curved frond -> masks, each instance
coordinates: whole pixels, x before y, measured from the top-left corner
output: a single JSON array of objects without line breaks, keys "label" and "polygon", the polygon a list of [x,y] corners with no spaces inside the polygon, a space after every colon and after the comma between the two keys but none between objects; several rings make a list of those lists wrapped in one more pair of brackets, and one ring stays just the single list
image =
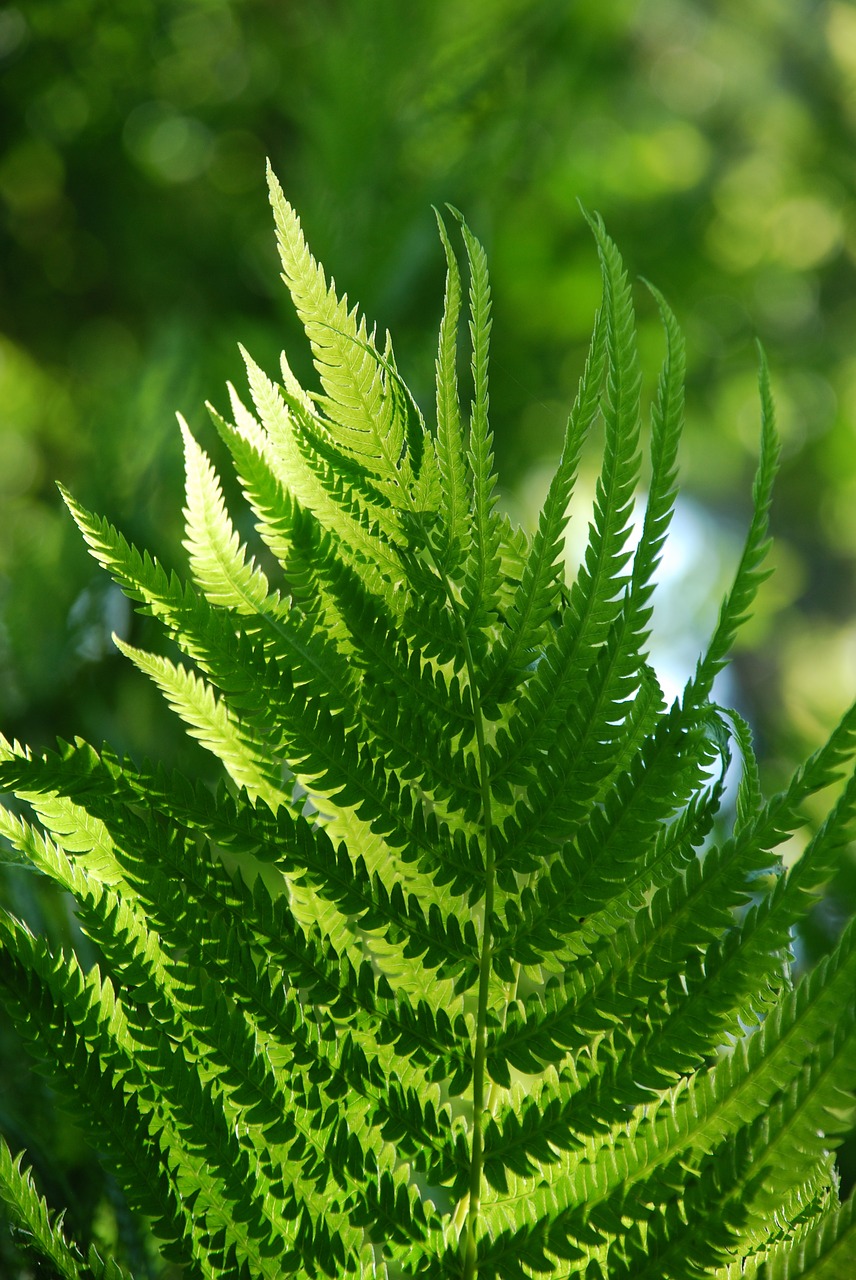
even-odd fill
[{"label": "curved frond", "polygon": [[716,628],[688,689],[694,699],[701,701],[709,695],[716,675],[723,667],[740,626],[748,616],[758,590],[771,571],[762,569],[769,546],[768,529],[773,484],[778,466],[779,447],[775,426],[775,415],[767,361],[763,351],[759,346],[759,380],[762,420],[760,455],[753,486],[753,514],[743,551],[732,586],[723,602]]}]

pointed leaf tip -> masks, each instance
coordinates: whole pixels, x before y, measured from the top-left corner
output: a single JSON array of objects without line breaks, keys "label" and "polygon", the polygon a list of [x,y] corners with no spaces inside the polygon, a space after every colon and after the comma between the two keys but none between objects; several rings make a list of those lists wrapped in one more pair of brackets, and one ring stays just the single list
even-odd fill
[{"label": "pointed leaf tip", "polygon": [[72,493],[65,485],[57,480],[56,484],[63,501],[66,507],[74,519],[77,520],[76,512],[80,512],[82,509]]},{"label": "pointed leaf tip", "polygon": [[578,204],[581,212],[585,220],[596,237],[600,234],[605,234],[605,225],[601,214],[597,211],[589,211],[579,198],[578,199]]}]

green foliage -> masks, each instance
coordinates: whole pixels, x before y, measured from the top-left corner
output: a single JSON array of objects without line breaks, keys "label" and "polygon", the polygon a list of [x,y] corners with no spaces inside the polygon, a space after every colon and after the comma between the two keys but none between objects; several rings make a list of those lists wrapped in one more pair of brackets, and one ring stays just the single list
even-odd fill
[{"label": "green foliage", "polygon": [[[160,766],[140,766],[79,740],[39,754],[2,739],[0,785],[13,798],[0,814],[8,855],[70,893],[97,962],[51,945],[7,910],[0,915],[0,1001],[57,1095],[75,1115],[166,1258],[205,1280],[325,1275],[473,1277],[810,1277],[841,1275],[856,1259],[852,1201],[840,1206],[832,1152],[851,1125],[856,1068],[856,923],[820,967],[796,979],[790,933],[835,867],[856,816],[854,776],[789,872],[775,852],[801,824],[804,800],[848,774],[856,748],[856,707],[778,796],[763,800],[747,725],[711,700],[714,679],[761,582],[777,447],[766,367],[761,368],[762,440],[750,534],[712,639],[682,697],[667,707],[646,651],[653,584],[674,504],[683,396],[683,342],[659,293],[667,349],[653,402],[647,511],[634,549],[633,512],[641,464],[640,375],[631,292],[620,256],[595,218],[604,294],[559,464],[534,536],[512,526],[497,506],[487,388],[491,301],[484,251],[461,221],[469,284],[472,403],[461,412],[456,361],[463,290],[450,238],[439,220],[449,268],[437,360],[437,431],[432,431],[399,375],[393,350],[336,291],[307,249],[296,214],[270,179],[283,273],[310,341],[322,391],[307,395],[285,362],[277,385],[246,357],[252,410],[232,392],[232,422],[212,411],[260,535],[253,556],[231,521],[216,471],[185,425],[187,582],[65,495],[90,550],[130,598],[162,623],[191,666],[120,644],[229,775],[216,793]],[[121,1263],[69,1243],[20,1163],[0,1146],[0,1192],[18,1229],[63,1277],[121,1277]],[[600,416],[605,444],[585,557],[567,586],[563,536],[583,441]],[[733,756],[741,776],[734,814],[724,792]]]}]

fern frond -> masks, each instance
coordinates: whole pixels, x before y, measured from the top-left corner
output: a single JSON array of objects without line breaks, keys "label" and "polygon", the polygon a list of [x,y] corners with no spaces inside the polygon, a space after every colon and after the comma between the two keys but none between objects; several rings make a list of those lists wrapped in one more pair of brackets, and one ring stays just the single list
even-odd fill
[{"label": "fern frond", "polygon": [[500,641],[491,654],[488,683],[482,696],[489,702],[494,697],[502,698],[507,695],[506,674],[520,671],[530,664],[538,650],[546,622],[559,608],[564,587],[560,570],[564,535],[583,442],[597,412],[604,370],[605,330],[599,313],[573,409],[568,421],[562,455],[551,482],[536,534],[507,618],[507,624]]},{"label": "fern frond", "polygon": [[359,467],[350,470],[350,484],[347,458],[335,467],[314,452],[306,428],[315,420],[299,400],[292,399],[289,406],[282,393],[242,349],[253,401],[270,442],[277,475],[284,487],[327,528],[338,535],[345,556],[357,567],[367,565],[370,582],[379,571],[394,582],[400,574],[400,561],[390,543],[391,538],[400,537],[399,522],[395,515],[388,519],[374,494],[367,493]]},{"label": "fern frond", "polygon": [[571,589],[569,607],[575,641],[574,656],[601,643],[618,613],[618,602],[627,580],[623,572],[628,561],[627,543],[630,535],[633,493],[639,469],[639,400],[641,380],[636,349],[634,313],[628,281],[621,258],[599,220],[590,221],[602,263],[604,290],[603,316],[607,361],[606,399],[603,408],[606,433],[603,469],[597,484],[594,517],[586,558]]},{"label": "fern frond", "polygon": [[683,338],[674,315],[662,295],[648,282],[648,287],[657,302],[666,338],[666,352],[659,376],[656,397],[651,409],[651,478],[640,540],[634,558],[631,595],[636,598],[640,633],[640,647],[650,615],[648,602],[653,591],[653,576],[659,564],[671,521],[677,492],[677,455],[683,424],[684,388],[686,362]]},{"label": "fern frond", "polygon": [[[639,372],[635,344],[632,300],[621,258],[599,224],[591,223],[599,246],[604,286],[603,319],[607,372],[607,399],[603,409],[606,426],[604,462],[597,484],[594,516],[587,551],[553,636],[548,639],[511,718],[498,734],[492,771],[494,778],[533,788],[531,806],[521,806],[519,829],[512,841],[518,847],[530,845],[537,826],[545,826],[559,797],[572,797],[585,806],[600,788],[609,767],[604,738],[612,738],[633,694],[638,672],[639,597],[626,596],[633,495],[639,470]],[[574,776],[579,761],[585,761],[583,778]]]},{"label": "fern frond", "polygon": [[261,796],[274,809],[291,798],[283,788],[282,766],[273,755],[265,755],[258,744],[241,732],[240,721],[236,724],[223,701],[217,699],[211,686],[181,664],[175,664],[167,659],[136,648],[113,636],[117,648],[158,685],[170,705],[188,725],[192,735],[219,759],[239,787],[245,787],[251,797]]},{"label": "fern frond", "polygon": [[[148,1072],[166,1088],[180,1089],[186,1103],[193,1095],[192,1081],[164,1058],[158,1037],[167,1031],[174,1042],[183,1044],[185,1060],[196,1061],[206,1074],[216,1065],[219,1089],[235,1114],[231,1119],[251,1136],[258,1129],[260,1144],[255,1158],[262,1161],[254,1174],[256,1189],[273,1180],[302,1190],[304,1204],[312,1207],[316,1235],[323,1230],[326,1211],[318,1170],[330,1167],[330,1119],[321,1124],[323,1111],[313,1103],[313,1092],[306,1093],[301,1108],[292,1107],[292,1126],[282,1123],[286,1097],[243,1020],[228,1011],[218,987],[196,987],[190,970],[177,984],[178,1009],[171,991],[178,977],[177,971],[167,981],[163,967],[152,969],[152,939],[141,948],[130,998],[146,1002],[146,1021],[140,1022],[133,1005],[126,1004],[127,1029],[137,1042],[136,1054],[146,1063]],[[132,925],[126,908],[119,904],[106,910],[103,904],[108,893],[94,885],[89,892],[66,866],[64,875],[55,855],[52,861],[39,863],[63,879],[65,886],[76,892],[82,907],[84,927],[97,943],[106,944],[109,953],[119,949],[118,941],[110,942],[113,933],[124,934],[126,957],[120,968],[123,985],[132,981],[128,963],[128,931],[122,924]],[[200,916],[186,920],[189,899],[182,903],[175,919],[183,916],[185,942],[193,955],[204,942]],[[347,1140],[347,1167],[332,1165],[332,1175],[353,1182],[354,1161],[361,1159],[356,1131]],[[239,951],[231,951],[233,967],[226,988],[233,985],[239,995],[248,973]],[[297,1042],[301,1038],[287,1007],[273,997],[278,1029],[290,1024]],[[161,918],[174,896],[164,883],[156,897]],[[158,1014],[156,1038],[150,1034],[149,1010]],[[207,1130],[214,1134],[218,1120],[208,1108]],[[209,1146],[208,1166],[225,1168]],[[320,1058],[314,1072],[316,1086],[322,1081],[317,1069],[324,1061]],[[140,985],[140,963],[145,971],[145,985]],[[110,1050],[102,1043],[101,1054],[110,1057]],[[87,1015],[90,1020],[95,1006],[90,1002]],[[232,1246],[241,1250],[241,1241],[236,1237]],[[344,1223],[336,1228],[341,1242]],[[210,1183],[209,1194],[214,1194],[216,1184]],[[387,1157],[391,1178],[394,1166]],[[196,1210],[206,1197],[203,1191]],[[185,1142],[191,1140],[185,1126]],[[255,1007],[244,1005],[247,1014]]]},{"label": "fern frond", "polygon": [[358,320],[356,309],[348,309],[347,298],[338,299],[333,282],[328,285],[324,272],[308,250],[299,220],[270,169],[269,184],[284,278],[313,349],[314,360],[326,393],[322,402],[334,426],[337,444],[352,456],[365,460],[383,480],[391,480],[407,485],[412,472],[405,451],[405,424],[395,408],[382,372],[379,353],[374,350],[374,334],[370,337],[364,320]]},{"label": "fern frond", "polygon": [[219,1280],[220,1270],[206,1262],[200,1231],[182,1200],[176,1161],[161,1161],[148,1138],[147,1118],[138,1098],[126,1096],[112,1066],[101,1062],[98,1055],[89,1051],[65,1005],[61,989],[68,981],[70,998],[75,1000],[83,1017],[98,1006],[91,1003],[92,982],[87,985],[72,962],[66,981],[62,960],[57,967],[44,946],[29,937],[23,926],[4,915],[0,916],[0,978],[6,1010],[48,1076],[53,1087],[78,1111],[83,1108],[101,1148],[108,1155],[119,1179],[128,1186],[133,1205],[153,1219],[157,1233],[166,1246],[166,1256],[182,1256],[178,1242],[185,1241],[196,1256],[200,1272],[208,1280]]},{"label": "fern frond", "polygon": [[256,528],[262,540],[281,567],[287,596],[307,616],[313,616],[328,635],[337,639],[342,636],[342,624],[334,602],[317,572],[317,561],[341,550],[338,538],[325,532],[312,513],[303,507],[282,484],[277,473],[270,442],[256,422],[248,414],[241,427],[228,423],[209,405],[209,412],[220,435],[231,452],[244,495],[256,518]]},{"label": "fern frond", "polygon": [[453,572],[469,547],[470,535],[469,519],[472,501],[472,486],[465,459],[465,446],[458,389],[457,364],[458,321],[461,303],[461,284],[457,262],[441,214],[435,209],[438,228],[447,263],[446,287],[436,362],[437,457],[442,481],[441,508],[443,519],[439,522],[437,536],[444,540],[439,550],[441,562]]},{"label": "fern frond", "polygon": [[[590,824],[582,825],[576,840],[567,842],[533,888],[520,896],[520,906],[511,898],[510,905],[516,920],[497,950],[498,957],[519,940],[536,937],[542,951],[557,949],[566,955],[588,951],[594,937],[612,937],[616,926],[639,910],[658,878],[657,866],[667,855],[659,838],[676,809],[689,802],[701,779],[699,740],[704,737],[698,732],[689,735],[677,716],[662,719],[628,769],[622,773],[594,811]],[[586,917],[586,929],[577,931],[569,916]],[[505,858],[505,846],[500,844],[500,859]]]},{"label": "fern frond", "polygon": [[[636,1193],[641,1203],[657,1198],[656,1184],[677,1159],[692,1164],[694,1151],[699,1157],[728,1141],[756,1118],[765,1116],[772,1101],[812,1063],[816,1044],[829,1035],[829,1010],[840,1001],[849,984],[852,991],[853,951],[852,932],[845,952],[785,1001],[763,1031],[723,1057],[712,1072],[681,1083],[641,1115],[628,1129],[620,1129],[610,1136],[585,1140],[589,1155],[565,1189],[570,1157],[563,1157],[550,1180],[563,1189],[564,1212],[571,1213],[574,1207],[594,1209],[603,1197],[622,1196],[621,1186],[650,1185]],[[602,1161],[594,1156],[598,1146],[603,1146]]]},{"label": "fern frond", "polygon": [[841,1207],[823,1215],[818,1223],[810,1230],[800,1232],[795,1239],[779,1245],[770,1253],[757,1273],[758,1280],[835,1280],[848,1274],[856,1265],[856,1197],[851,1196]]},{"label": "fern frond", "polygon": [[218,478],[207,457],[193,438],[185,421],[179,417],[184,446],[187,504],[185,512],[186,526],[185,546],[189,553],[193,578],[211,604],[229,608],[251,615],[265,611],[271,607],[271,592],[266,576],[254,563],[247,563],[245,550],[228,516]]},{"label": "fern frond", "polygon": [[704,655],[700,659],[686,695],[698,702],[709,696],[716,674],[724,665],[738,630],[749,614],[758,590],[771,571],[762,568],[769,547],[768,530],[773,484],[777,470],[780,451],[775,426],[775,415],[767,362],[763,351],[759,346],[759,386],[761,403],[762,425],[759,462],[753,485],[753,516],[733,584],[723,603],[715,630]]},{"label": "fern frond", "polygon": [[[100,1271],[86,1264],[76,1248],[69,1246],[62,1233],[62,1219],[54,1220],[49,1212],[44,1199],[36,1190],[30,1170],[22,1167],[23,1151],[14,1158],[4,1139],[0,1135],[0,1194],[16,1225],[32,1248],[47,1259],[57,1274],[65,1280],[98,1280],[107,1273],[103,1265]],[[126,1280],[127,1273],[115,1264],[111,1265],[111,1280]]]},{"label": "fern frond", "polygon": [[490,331],[492,326],[490,289],[485,251],[457,212],[453,210],[460,223],[470,271],[469,292],[470,321],[469,325],[472,353],[473,399],[471,403],[468,439],[468,461],[472,479],[473,522],[471,547],[465,568],[462,596],[468,628],[485,628],[490,625],[496,605],[500,566],[499,528],[496,510],[496,477],[494,473],[493,438],[489,422],[488,368]]},{"label": "fern frond", "polygon": [[[762,446],[747,544],[713,637],[682,697],[669,708],[646,655],[654,584],[675,501],[685,356],[675,317],[655,289],[666,347],[651,411],[651,475],[638,545],[631,550],[641,453],[640,375],[631,292],[622,260],[599,219],[593,219],[604,293],[557,470],[533,538],[497,512],[488,386],[491,303],[485,253],[459,215],[468,267],[473,393],[468,423],[462,422],[456,361],[462,290],[457,261],[438,215],[448,275],[436,359],[437,433],[431,433],[393,358],[313,259],[295,212],[270,180],[285,277],[310,340],[323,391],[308,395],[283,357],[278,385],[245,354],[253,412],[230,390],[232,423],[213,413],[261,540],[259,563],[232,523],[214,467],[185,426],[187,584],[65,495],[89,548],[132,600],[161,623],[185,656],[179,663],[116,641],[224,767],[215,787],[75,741],[38,753],[0,737],[0,837],[4,859],[46,878],[72,899],[87,950],[87,967],[0,910],[0,1005],[168,1258],[195,1280],[279,1280],[280,1275],[437,1280],[781,1280],[842,1274],[855,1256],[852,1203],[840,1206],[833,1154],[856,1112],[856,922],[848,923],[831,955],[802,978],[794,974],[791,933],[837,866],[856,829],[856,704],[778,796],[765,800],[748,722],[710,701],[712,686],[761,582],[776,445],[767,368],[761,356]],[[64,1280],[126,1280],[119,1267],[68,1242],[21,1167],[0,1142],[0,1191],[19,1226]],[[583,439],[600,411],[606,436],[585,557],[570,585],[563,582],[564,537]],[[804,822],[808,797],[841,782],[833,808],[788,871],[777,850]],[[725,789],[733,765],[741,769],[733,811]]]}]

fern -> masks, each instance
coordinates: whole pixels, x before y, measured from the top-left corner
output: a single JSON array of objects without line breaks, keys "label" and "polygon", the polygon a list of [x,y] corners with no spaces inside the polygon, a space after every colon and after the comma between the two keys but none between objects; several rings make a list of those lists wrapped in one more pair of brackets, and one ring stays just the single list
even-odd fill
[{"label": "fern", "polygon": [[[651,410],[651,476],[638,546],[629,543],[641,458],[640,376],[631,290],[618,250],[593,218],[604,294],[560,460],[534,535],[513,528],[497,508],[487,385],[491,305],[485,253],[458,214],[468,276],[473,395],[468,415],[460,407],[456,353],[465,291],[451,237],[438,214],[448,274],[437,356],[436,431],[429,428],[398,372],[392,347],[338,293],[308,249],[296,214],[270,178],[284,279],[306,328],[323,390],[304,392],[285,361],[277,384],[246,357],[251,409],[230,389],[231,421],[211,409],[259,533],[254,554],[241,542],[212,464],[185,424],[187,582],[65,495],[93,556],[183,650],[182,663],[116,641],[225,770],[217,790],[78,741],[39,754],[0,738],[0,830],[8,857],[68,892],[99,959],[89,970],[5,912],[0,917],[0,1001],[49,1083],[83,1126],[163,1255],[193,1277],[370,1276],[513,1280],[534,1277],[811,1280],[844,1275],[856,1264],[853,1200],[840,1204],[832,1153],[851,1126],[856,1069],[856,924],[847,925],[833,953],[807,976],[794,976],[790,934],[835,868],[856,824],[856,707],[778,797],[763,799],[748,725],[710,700],[714,680],[761,583],[777,451],[768,373],[761,357],[762,445],[747,543],[711,640],[681,698],[668,708],[647,655],[653,586],[675,499],[685,364],[679,326],[655,289],[667,346]],[[128,1260],[78,1248],[0,1139],[0,1192],[20,1238],[66,1280],[122,1280]],[[600,415],[605,445],[586,554],[570,585],[563,578],[564,534],[584,439]],[[800,824],[808,796],[842,781],[835,806],[789,872],[775,851]],[[724,779],[735,760],[742,776],[732,815]]]}]

